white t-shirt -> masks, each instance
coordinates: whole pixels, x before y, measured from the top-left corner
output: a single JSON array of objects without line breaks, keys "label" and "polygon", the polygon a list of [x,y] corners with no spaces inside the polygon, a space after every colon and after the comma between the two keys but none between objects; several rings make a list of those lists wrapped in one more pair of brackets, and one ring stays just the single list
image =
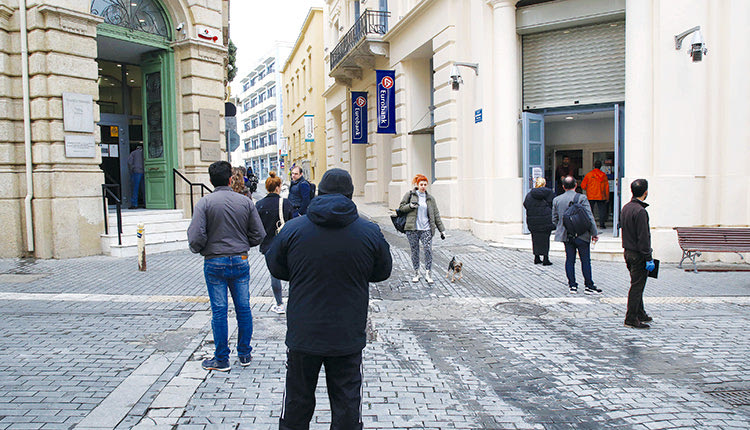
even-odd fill
[{"label": "white t-shirt", "polygon": [[417,192],[419,205],[417,211],[416,230],[430,230],[430,225],[428,216],[428,212],[426,200],[426,193]]}]

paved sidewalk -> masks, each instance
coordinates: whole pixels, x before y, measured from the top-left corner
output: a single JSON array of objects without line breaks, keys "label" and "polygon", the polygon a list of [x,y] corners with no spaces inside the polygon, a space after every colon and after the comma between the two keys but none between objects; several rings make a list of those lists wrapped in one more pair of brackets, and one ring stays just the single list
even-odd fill
[{"label": "paved sidewalk", "polygon": [[[360,203],[362,210],[375,216],[392,246],[395,268],[390,280],[371,286],[370,341],[365,351],[364,428],[387,429],[750,428],[750,273],[687,273],[665,264],[658,280],[648,280],[646,307],[655,320],[650,331],[638,331],[622,327],[628,282],[624,263],[593,262],[594,281],[604,292],[603,296],[568,295],[561,257],[550,268],[532,264],[529,253],[494,248],[465,232],[451,231],[445,241],[434,241],[436,284],[411,283],[408,246],[404,236],[395,232],[383,210]],[[285,318],[269,311],[273,301],[268,274],[260,254],[251,251],[251,292],[254,316],[253,365],[243,368],[233,359],[230,373],[201,371],[199,361],[211,354],[210,313],[203,279],[201,258],[184,251],[148,256],[148,272],[138,272],[136,260],[105,257],[40,261],[0,260],[0,319],[0,429],[86,428],[277,429],[284,380]],[[322,375],[312,429],[327,429],[331,419]],[[454,255],[465,263],[465,277],[451,284],[443,274],[448,261]]]}]

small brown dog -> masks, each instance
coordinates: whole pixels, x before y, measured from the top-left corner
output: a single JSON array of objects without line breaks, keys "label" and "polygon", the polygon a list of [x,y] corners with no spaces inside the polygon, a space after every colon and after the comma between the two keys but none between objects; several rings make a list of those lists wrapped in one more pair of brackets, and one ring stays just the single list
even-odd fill
[{"label": "small brown dog", "polygon": [[450,277],[453,283],[456,279],[461,280],[463,273],[462,274],[463,263],[457,261],[455,255],[450,262],[448,267],[448,271],[446,275],[446,278]]}]

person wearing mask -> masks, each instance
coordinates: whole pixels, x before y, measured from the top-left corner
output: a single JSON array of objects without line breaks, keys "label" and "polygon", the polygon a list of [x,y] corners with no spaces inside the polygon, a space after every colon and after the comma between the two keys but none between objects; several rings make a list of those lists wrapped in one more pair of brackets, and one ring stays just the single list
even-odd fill
[{"label": "person wearing mask", "polygon": [[412,182],[415,188],[404,195],[399,208],[401,212],[406,214],[405,232],[410,245],[412,265],[415,273],[412,282],[419,282],[420,278],[420,243],[424,251],[425,279],[429,285],[434,282],[431,276],[432,256],[432,240],[435,230],[439,230],[441,239],[445,240],[445,231],[436,202],[433,196],[427,192],[428,179],[423,175],[417,173]]},{"label": "person wearing mask", "polygon": [[552,221],[552,202],[555,197],[555,192],[551,189],[546,187],[546,180],[540,177],[535,179],[535,186],[527,195],[524,201],[523,205],[526,210],[527,225],[532,237],[532,248],[534,256],[534,264],[553,265],[549,259],[550,239],[551,232],[556,228]]},{"label": "person wearing mask", "polygon": [[606,228],[606,220],[608,215],[609,195],[609,181],[607,175],[601,169],[603,163],[599,160],[594,161],[594,168],[586,175],[581,183],[581,189],[585,191],[588,199],[592,207],[592,211],[599,214],[599,225],[602,229]]},{"label": "person wearing mask", "polygon": [[[281,178],[277,176],[276,172],[271,171],[265,182],[265,187],[268,193],[265,197],[256,203],[256,207],[264,227],[266,235],[259,248],[260,252],[265,255],[277,234],[277,230],[281,229],[286,222],[293,218],[293,210],[292,206],[287,199],[283,199],[280,195],[282,182]],[[277,278],[271,275],[271,283],[272,291],[277,304],[270,309],[278,314],[285,314],[285,309],[283,301],[281,281]]]},{"label": "person wearing mask", "polygon": [[319,195],[310,204],[306,216],[294,218],[285,225],[273,241],[265,255],[268,268],[274,277],[289,281],[286,343],[287,347],[286,380],[279,422],[279,430],[308,429],[315,410],[315,394],[321,366],[324,366],[331,414],[331,429],[361,430],[363,426],[362,407],[362,352],[366,344],[366,331],[370,283],[383,281],[389,278],[392,270],[392,259],[389,246],[377,224],[359,217],[356,206],[351,199],[354,189],[351,177],[345,170],[334,168],[324,174],[319,185]]},{"label": "person wearing mask", "polygon": [[294,209],[295,216],[305,215],[311,199],[310,183],[303,177],[301,166],[295,166],[291,168],[291,175],[292,181],[289,188],[288,198]]}]

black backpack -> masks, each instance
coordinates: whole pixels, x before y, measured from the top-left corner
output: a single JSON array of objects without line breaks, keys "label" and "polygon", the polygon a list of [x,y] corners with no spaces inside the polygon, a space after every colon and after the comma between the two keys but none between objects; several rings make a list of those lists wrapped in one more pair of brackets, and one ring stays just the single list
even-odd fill
[{"label": "black backpack", "polygon": [[573,200],[565,210],[563,214],[563,225],[565,228],[568,236],[574,238],[589,231],[591,224],[590,219],[584,207],[580,201],[581,194],[576,193],[576,195]]},{"label": "black backpack", "polygon": [[309,186],[310,190],[310,198],[311,200],[315,197],[316,193],[316,185],[313,183],[308,181]]}]

